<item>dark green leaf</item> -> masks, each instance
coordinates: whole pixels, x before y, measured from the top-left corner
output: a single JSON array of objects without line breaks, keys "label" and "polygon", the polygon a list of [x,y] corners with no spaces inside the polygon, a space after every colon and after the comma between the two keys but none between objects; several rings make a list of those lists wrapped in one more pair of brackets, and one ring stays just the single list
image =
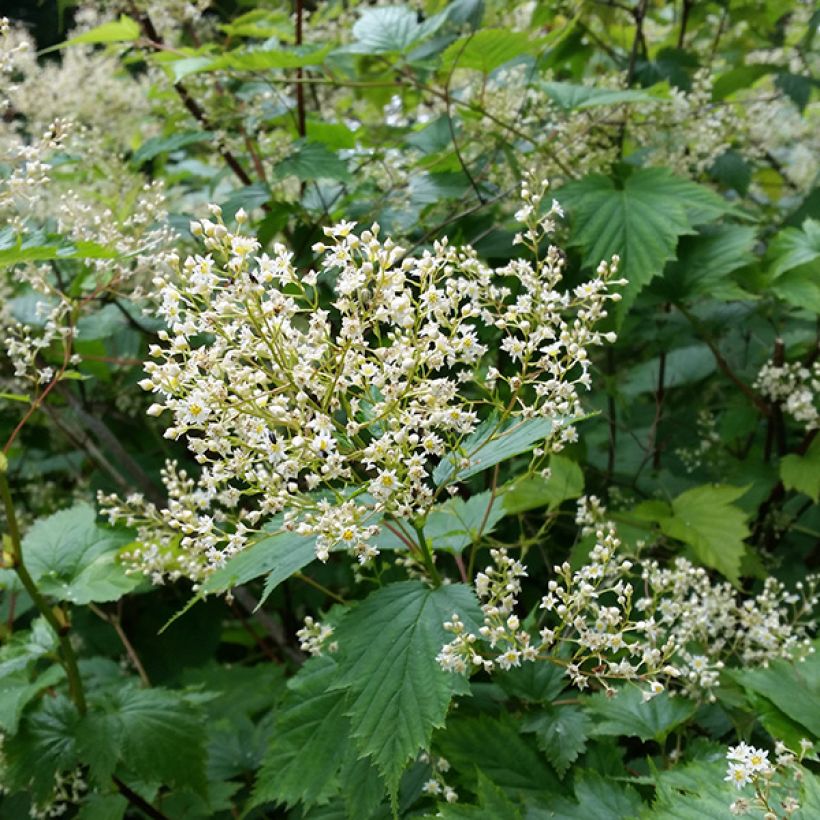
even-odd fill
[{"label": "dark green leaf", "polygon": [[589,700],[589,706],[598,719],[594,724],[593,734],[602,735],[624,735],[641,739],[662,741],[675,728],[694,714],[697,705],[686,699],[679,697],[673,698],[664,692],[646,701],[642,690],[636,685],[626,685],[614,697],[602,692],[594,695]]},{"label": "dark green leaf", "polygon": [[523,731],[534,732],[539,747],[546,755],[549,761],[562,778],[570,766],[586,748],[586,742],[592,725],[587,714],[577,706],[568,705],[549,708],[525,720]]}]

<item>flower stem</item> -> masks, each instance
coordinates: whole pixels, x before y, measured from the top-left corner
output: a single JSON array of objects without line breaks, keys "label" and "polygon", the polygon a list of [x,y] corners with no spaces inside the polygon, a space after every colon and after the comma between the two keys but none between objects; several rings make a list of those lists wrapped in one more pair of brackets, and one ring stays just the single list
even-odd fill
[{"label": "flower stem", "polygon": [[19,528],[9,486],[6,475],[6,465],[4,460],[0,465],[0,493],[5,511],[11,550],[11,566],[37,609],[55,633],[59,641],[61,660],[67,676],[70,696],[81,715],[86,713],[86,701],[75,654],[68,635],[68,621],[61,609],[57,608],[52,609],[37,587],[24,562]]},{"label": "flower stem", "polygon": [[417,535],[419,548],[420,547],[424,564],[431,579],[436,587],[440,586],[442,582],[441,576],[434,565],[432,551],[426,539],[423,529],[423,524],[418,524],[413,526]]}]

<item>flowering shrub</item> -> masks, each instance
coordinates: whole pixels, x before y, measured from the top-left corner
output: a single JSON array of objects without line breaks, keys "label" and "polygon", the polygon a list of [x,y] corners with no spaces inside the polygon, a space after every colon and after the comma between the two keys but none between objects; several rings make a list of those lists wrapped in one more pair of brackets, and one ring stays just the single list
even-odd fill
[{"label": "flowering shrub", "polygon": [[809,2],[543,3],[462,0],[267,2],[78,0],[24,4],[0,24],[0,333],[0,526],[0,815],[4,817],[151,818],[649,818],[820,817],[820,659],[817,632],[820,501],[817,10]]}]

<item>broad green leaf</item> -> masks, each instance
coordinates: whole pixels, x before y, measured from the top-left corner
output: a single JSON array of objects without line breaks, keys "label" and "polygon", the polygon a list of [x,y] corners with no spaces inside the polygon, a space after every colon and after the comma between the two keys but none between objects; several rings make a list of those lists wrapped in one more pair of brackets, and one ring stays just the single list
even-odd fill
[{"label": "broad green leaf", "polygon": [[404,53],[431,33],[446,20],[438,15],[422,24],[418,22],[416,11],[406,6],[388,6],[364,9],[352,30],[355,42],[343,50],[352,53],[371,54]]},{"label": "broad green leaf", "polygon": [[132,162],[138,166],[162,154],[173,152],[190,145],[211,140],[215,134],[208,131],[183,131],[167,136],[149,138],[135,151],[132,157]]},{"label": "broad green leaf", "polygon": [[609,696],[603,692],[594,694],[587,703],[597,719],[594,723],[592,734],[599,735],[625,735],[629,737],[637,737],[645,741],[652,740],[663,741],[673,729],[691,717],[696,709],[696,704],[684,698],[672,698],[665,691],[645,702],[643,692],[637,685],[626,685],[614,696]]},{"label": "broad green leaf", "polygon": [[177,693],[159,688],[141,689],[128,685],[105,692],[92,699],[88,714],[79,723],[76,733],[79,754],[91,767],[92,774],[102,783],[106,782],[121,763],[145,781],[174,786],[189,786],[195,789],[205,789],[205,731],[201,713]]},{"label": "broad green leaf", "polygon": [[203,585],[203,593],[214,593],[223,592],[261,576],[267,574],[266,591],[268,595],[280,583],[309,564],[315,559],[315,536],[303,536],[285,530],[265,537],[238,553],[227,561],[225,565],[210,576]]},{"label": "broad green leaf", "polygon": [[[717,366],[713,354],[706,344],[697,343],[666,352],[664,367],[664,385],[666,389],[694,383],[703,380],[715,372]],[[654,393],[658,388],[661,357],[657,356],[647,361],[639,363],[625,372],[618,382],[618,390],[623,396],[631,397],[646,393]]]},{"label": "broad green leaf", "polygon": [[815,437],[806,453],[802,456],[795,454],[785,456],[780,463],[780,474],[784,487],[802,492],[816,502],[820,499],[820,437]]},{"label": "broad green leaf", "polygon": [[580,85],[564,82],[545,82],[540,85],[546,93],[558,106],[567,111],[574,109],[584,109],[602,105],[616,105],[628,103],[658,101],[658,98],[644,91],[632,89],[617,90],[613,89],[596,88],[592,86]]},{"label": "broad green leaf", "polygon": [[286,69],[317,65],[322,65],[333,46],[317,44],[313,45],[285,47],[278,44],[275,50],[239,50],[227,52],[212,60],[208,64],[188,73],[198,73],[202,71],[227,70],[250,71],[264,71],[272,69]]},{"label": "broad green leaf", "polygon": [[[805,727],[813,734],[815,738],[820,738],[820,686],[816,674],[812,676],[808,674],[813,668],[808,660],[805,664],[791,663],[778,660],[773,662],[766,668],[732,670],[731,676],[743,686],[766,697],[791,719]],[[820,662],[814,660],[814,667],[820,667]]]},{"label": "broad green leaf", "polygon": [[599,174],[593,174],[564,186],[557,197],[573,211],[573,228],[570,243],[583,249],[583,266],[593,267],[617,254],[621,260],[619,273],[629,281],[624,289],[620,312],[625,312],[645,285],[662,272],[666,263],[674,257],[679,236],[694,232],[694,226],[711,222],[730,209],[730,205],[712,191],[689,180],[681,178],[662,168],[643,168],[635,171],[621,183]]},{"label": "broad green leaf", "polygon": [[756,258],[752,252],[756,242],[756,230],[752,226],[726,225],[710,226],[693,236],[684,236],[680,241],[677,251],[677,260],[669,263],[664,272],[664,281],[661,285],[663,292],[669,294],[671,301],[704,295],[727,300],[748,298],[744,291],[728,275],[732,272],[753,262]]},{"label": "broad green leaf", "polygon": [[459,802],[454,804],[439,804],[436,816],[442,820],[501,820],[521,820],[522,816],[521,807],[515,803],[496,785],[486,776],[479,772],[477,786],[478,806]]},{"label": "broad green leaf", "polygon": [[494,496],[489,490],[471,497],[466,503],[461,497],[454,497],[432,508],[424,527],[424,532],[429,544],[435,549],[459,552],[483,536],[492,532],[496,525],[507,513],[500,499]]},{"label": "broad green leaf", "polygon": [[552,420],[544,418],[513,420],[500,424],[494,415],[479,426],[462,444],[456,451],[444,456],[435,469],[432,476],[434,483],[439,486],[458,481],[462,481],[509,458],[530,451],[553,432],[554,424]]},{"label": "broad green leaf", "polygon": [[538,47],[538,41],[533,39],[529,34],[505,29],[484,29],[472,34],[468,34],[449,45],[442,56],[442,67],[448,71],[454,68],[464,68],[473,69],[488,74],[516,57],[532,53]]},{"label": "broad green leaf", "polygon": [[453,717],[448,721],[446,729],[436,736],[436,745],[451,765],[470,782],[475,776],[473,772],[482,773],[507,793],[524,795],[542,792],[560,793],[561,785],[556,777],[510,717],[503,713],[497,718],[484,714],[478,717]]},{"label": "broad green leaf", "polygon": [[671,504],[673,515],[659,522],[664,533],[691,546],[698,560],[706,566],[717,570],[730,580],[737,584],[742,559],[746,549],[744,541],[750,532],[746,524],[747,513],[731,504],[745,494],[748,488],[716,485],[702,485],[686,491],[674,499]]},{"label": "broad green leaf", "polygon": [[21,716],[26,706],[43,691],[56,685],[61,682],[65,675],[62,665],[54,664],[32,680],[26,671],[20,670],[0,677],[0,729],[11,734],[15,733]]},{"label": "broad green leaf", "polygon": [[275,166],[274,175],[276,179],[282,179],[289,176],[295,176],[301,180],[308,181],[323,179],[330,179],[346,181],[351,178],[346,163],[321,143],[308,142],[297,145],[293,153]]},{"label": "broad green leaf", "polygon": [[120,256],[120,252],[92,242],[83,242],[42,245],[31,244],[21,239],[15,246],[0,248],[0,267],[10,266],[23,262],[35,262],[55,260],[82,259],[95,259],[116,258]]},{"label": "broad green leaf", "polygon": [[139,24],[133,19],[122,14],[118,20],[104,23],[63,43],[63,47],[72,45],[85,44],[102,44],[122,42],[130,42],[139,39],[141,32]]},{"label": "broad green leaf", "polygon": [[553,510],[566,500],[578,497],[583,494],[584,480],[581,468],[574,461],[554,453],[550,458],[549,465],[550,474],[548,478],[537,476],[527,477],[509,484],[502,494],[503,507],[506,514],[515,514],[545,506]]},{"label": "broad green leaf", "polygon": [[550,816],[558,820],[615,820],[626,820],[637,817],[643,805],[639,793],[630,786],[606,779],[596,772],[585,770],[579,772],[575,785],[575,803],[560,797],[551,804]]},{"label": "broad green leaf", "polygon": [[494,675],[494,679],[506,693],[525,702],[547,704],[551,703],[567,687],[568,681],[563,668],[557,665],[548,663],[526,663],[519,667],[514,667],[508,670],[499,670]]},{"label": "broad green leaf", "polygon": [[590,717],[578,706],[568,706],[549,707],[544,711],[531,716],[524,722],[523,731],[535,733],[537,743],[559,775],[563,777],[570,766],[586,748],[586,743],[591,727]]},{"label": "broad green leaf", "polygon": [[288,683],[288,692],[278,709],[270,746],[256,780],[252,802],[256,805],[271,802],[292,806],[300,802],[308,806],[323,802],[338,789],[338,770],[349,753],[350,721],[345,714],[346,696],[344,692],[330,688],[338,677],[337,664],[331,658],[319,657],[308,661]]},{"label": "broad green leaf", "polygon": [[120,820],[124,817],[129,805],[127,799],[119,794],[109,794],[93,793],[83,802],[75,820]]},{"label": "broad green leaf", "polygon": [[772,260],[771,275],[777,277],[794,268],[815,262],[813,269],[820,276],[820,262],[815,261],[820,257],[820,221],[812,219],[805,219],[801,229],[789,227],[779,232],[769,246],[767,256]]},{"label": "broad green leaf", "polygon": [[817,265],[813,262],[790,270],[782,274],[769,286],[769,290],[784,301],[800,309],[816,314],[820,313],[820,277]]},{"label": "broad green leaf", "polygon": [[740,794],[731,784],[724,782],[726,767],[725,757],[721,755],[718,760],[698,761],[657,773],[653,776],[656,782],[657,800],[651,809],[647,808],[641,815],[642,820],[731,820],[734,816],[728,808]]},{"label": "broad green leaf", "polygon": [[117,550],[130,540],[121,532],[97,526],[95,509],[86,504],[79,504],[74,507],[36,521],[23,539],[23,551],[29,571],[42,592],[47,595],[76,604],[117,600],[140,584],[140,577],[133,575],[129,576],[117,561]]},{"label": "broad green leaf", "polygon": [[428,748],[433,728],[442,726],[453,695],[465,691],[466,681],[462,677],[443,671],[435,659],[441,647],[451,639],[442,624],[457,612],[467,624],[477,624],[481,618],[472,590],[458,583],[431,589],[418,581],[406,581],[389,585],[373,593],[339,622],[335,636],[340,648],[338,660],[340,676],[333,687],[349,692],[347,711],[350,717],[353,736],[361,754],[369,756],[385,779],[391,794],[395,794],[400,776],[407,762],[421,750]]}]

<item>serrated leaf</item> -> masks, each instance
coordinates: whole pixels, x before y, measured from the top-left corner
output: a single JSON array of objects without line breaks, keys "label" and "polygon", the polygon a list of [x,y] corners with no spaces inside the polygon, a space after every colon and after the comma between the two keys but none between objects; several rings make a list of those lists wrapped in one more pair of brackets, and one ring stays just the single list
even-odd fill
[{"label": "serrated leaf", "polygon": [[352,32],[356,42],[345,48],[347,52],[369,54],[404,53],[421,40],[433,32],[445,20],[441,18],[419,24],[416,12],[406,6],[387,6],[365,9],[353,27]]},{"label": "serrated leaf", "polygon": [[546,663],[526,663],[521,666],[512,668],[508,670],[499,670],[494,675],[495,680],[505,692],[526,702],[547,704],[554,700],[566,688],[568,681],[563,669],[557,665]]},{"label": "serrated leaf", "polygon": [[530,717],[524,722],[523,731],[535,733],[537,744],[562,778],[570,766],[586,748],[586,743],[591,726],[590,717],[578,706],[566,705],[568,706],[550,707],[544,711]]},{"label": "serrated leaf", "polygon": [[332,179],[342,181],[346,181],[351,178],[346,163],[321,143],[307,142],[297,145],[293,153],[275,166],[274,175],[275,179],[282,179],[288,176],[294,176],[303,181],[310,181],[322,179]]},{"label": "serrated leaf", "polygon": [[56,685],[61,682],[65,675],[63,668],[56,664],[49,667],[43,672],[32,680],[29,674],[24,670],[15,671],[0,678],[0,729],[11,734],[17,731],[18,723],[25,707],[43,691]]},{"label": "serrated leaf", "polygon": [[448,71],[455,67],[472,69],[488,74],[516,57],[532,53],[539,44],[526,32],[517,32],[506,29],[483,29],[473,34],[469,34],[450,44],[442,56],[442,67]]},{"label": "serrated leaf", "polygon": [[42,593],[76,604],[117,600],[140,584],[139,576],[128,576],[116,560],[117,549],[129,541],[129,537],[121,532],[97,526],[95,509],[86,504],[79,504],[74,507],[36,521],[23,539],[23,551],[29,571]]},{"label": "serrated leaf", "polygon": [[122,820],[129,805],[127,799],[119,794],[109,794],[93,793],[82,804],[75,820]]},{"label": "serrated leaf", "polygon": [[205,733],[201,714],[190,703],[175,692],[158,688],[146,689],[125,686],[105,692],[91,700],[92,707],[76,728],[78,753],[91,767],[92,774],[102,783],[106,783],[121,762],[145,781],[200,790],[205,789]]},{"label": "serrated leaf", "polygon": [[555,454],[550,456],[549,466],[550,474],[548,478],[537,476],[527,477],[512,483],[505,488],[501,496],[505,513],[515,514],[545,506],[555,509],[565,500],[576,498],[583,494],[584,482],[583,473],[577,463],[561,455]]},{"label": "serrated leaf", "polygon": [[452,804],[440,804],[436,816],[442,820],[501,820],[520,820],[522,816],[521,807],[515,803],[496,785],[486,776],[479,772],[477,786],[478,805],[464,804],[460,803]]},{"label": "serrated leaf", "polygon": [[428,748],[433,728],[442,726],[453,694],[465,691],[465,678],[442,671],[435,658],[449,638],[442,624],[457,612],[466,623],[477,625],[481,618],[472,589],[460,584],[453,584],[431,589],[419,581],[407,581],[390,585],[373,593],[340,621],[335,636],[340,648],[338,660],[340,676],[334,687],[349,692],[347,711],[351,719],[352,733],[361,754],[370,756],[386,782],[391,794],[395,794],[400,776],[407,762],[421,750]]},{"label": "serrated leaf", "polygon": [[737,584],[742,559],[746,549],[744,540],[750,533],[746,524],[747,514],[731,503],[745,494],[748,488],[716,485],[703,485],[688,490],[676,497],[671,504],[673,516],[659,521],[663,533],[690,545],[699,561],[706,566],[717,570],[730,580]]},{"label": "serrated leaf", "polygon": [[[546,438],[554,429],[554,421],[544,418],[515,420],[500,424],[495,416],[491,416],[466,438],[458,450],[444,456],[434,470],[432,476],[434,483],[440,486],[456,481],[462,481],[509,458],[529,451]],[[465,467],[461,465],[466,459],[468,463]]]},{"label": "serrated leaf", "polygon": [[[665,356],[664,365],[664,385],[666,389],[694,383],[703,379],[715,372],[717,366],[712,351],[705,344],[697,343],[668,351]],[[660,370],[660,357],[656,356],[649,360],[638,364],[628,370],[619,381],[618,390],[623,396],[631,397],[657,390]]]},{"label": "serrated leaf", "polygon": [[212,60],[203,70],[218,70],[263,71],[273,69],[282,69],[321,65],[332,49],[332,45],[316,44],[312,45],[284,47],[278,44],[275,50],[259,49],[250,51],[240,50],[227,52]]},{"label": "serrated leaf", "polygon": [[533,747],[519,732],[519,728],[510,717],[502,714],[498,719],[484,714],[476,718],[454,718],[448,721],[446,730],[436,736],[436,744],[450,764],[466,778],[476,771],[485,775],[495,784],[509,793],[523,795],[548,792],[560,793],[561,784]]},{"label": "serrated leaf", "polygon": [[795,454],[785,456],[780,463],[780,474],[784,487],[802,492],[816,502],[820,499],[820,438],[815,437],[806,453],[802,456]]},{"label": "serrated leaf", "polygon": [[637,816],[643,805],[639,794],[634,788],[605,778],[593,771],[585,770],[579,772],[575,784],[575,803],[560,798],[552,804],[550,816],[558,820],[576,820],[580,818],[587,820],[629,820]]},{"label": "serrated leaf", "polygon": [[681,697],[673,698],[664,692],[645,701],[642,690],[637,686],[629,685],[620,689],[616,695],[610,696],[603,692],[593,695],[588,702],[590,708],[598,719],[594,724],[593,735],[625,735],[629,737],[637,737],[645,741],[652,740],[663,741],[671,730],[691,717],[697,708],[695,704]]},{"label": "serrated leaf", "polygon": [[619,273],[628,280],[619,311],[625,312],[645,285],[662,272],[666,263],[674,257],[679,236],[694,232],[694,226],[711,222],[731,208],[728,204],[710,190],[661,168],[644,168],[636,170],[620,185],[613,179],[596,173],[564,186],[557,195],[573,212],[573,226],[570,244],[583,248],[583,266],[593,267],[617,254],[621,259]]},{"label": "serrated leaf", "polygon": [[[769,246],[767,256],[773,260],[771,268],[771,275],[777,277],[794,268],[814,262],[820,257],[820,221],[812,219],[806,219],[803,223],[801,229],[790,227],[786,228],[778,233]],[[815,267],[816,271],[820,274],[820,262]]]},{"label": "serrated leaf", "polygon": [[657,101],[657,98],[644,91],[633,89],[607,89],[564,82],[545,82],[540,85],[548,96],[559,106],[566,111],[577,109],[584,109],[604,105],[616,105],[630,103]]},{"label": "serrated leaf", "polygon": [[432,548],[454,552],[459,552],[483,536],[492,532],[496,525],[506,514],[504,507],[499,499],[494,497],[489,490],[471,497],[468,501],[458,497],[453,497],[442,503],[433,507],[427,518],[424,528],[425,536]]},{"label": "serrated leaf", "polygon": [[330,688],[338,678],[337,664],[329,657],[310,659],[288,683],[289,690],[277,712],[271,743],[256,779],[252,801],[253,805],[274,802],[292,806],[301,801],[308,807],[324,801],[335,792],[338,786],[337,773],[347,754],[350,731],[350,719],[345,715],[346,693]]}]

